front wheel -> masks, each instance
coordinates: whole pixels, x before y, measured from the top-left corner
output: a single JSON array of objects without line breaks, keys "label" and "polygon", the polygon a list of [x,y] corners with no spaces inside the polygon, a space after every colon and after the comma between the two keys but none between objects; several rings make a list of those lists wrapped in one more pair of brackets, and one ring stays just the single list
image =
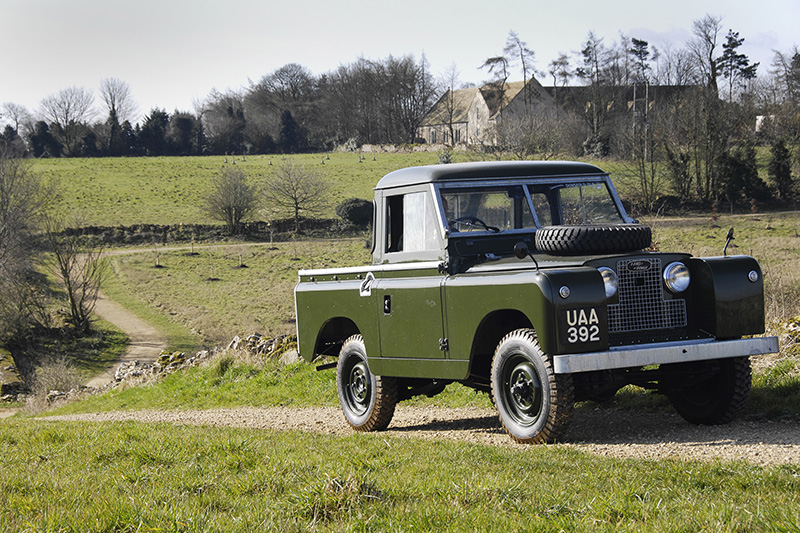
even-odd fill
[{"label": "front wheel", "polygon": [[554,373],[551,358],[542,352],[534,331],[530,329],[520,329],[509,334],[497,345],[492,366],[492,395],[503,427],[516,442],[534,444],[555,442],[567,428],[572,415],[574,404],[574,389],[571,376]]},{"label": "front wheel", "polygon": [[[733,420],[744,408],[748,400],[751,387],[751,369],[749,356],[719,360],[705,365],[717,367],[712,376],[688,387],[669,392],[668,397],[675,408],[684,419],[694,424],[709,425],[725,424]],[[703,371],[706,367],[701,365],[687,366],[689,371]]]},{"label": "front wheel", "polygon": [[337,390],[340,404],[347,421],[352,428],[358,431],[377,431],[385,429],[392,419],[397,401],[397,384],[395,378],[374,375],[370,372],[362,336],[356,335],[346,340],[341,349],[337,366]]}]

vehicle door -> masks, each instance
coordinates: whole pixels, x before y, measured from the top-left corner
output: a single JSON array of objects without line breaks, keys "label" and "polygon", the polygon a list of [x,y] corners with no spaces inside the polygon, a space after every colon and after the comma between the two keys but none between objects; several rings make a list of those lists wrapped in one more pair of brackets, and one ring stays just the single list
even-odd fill
[{"label": "vehicle door", "polygon": [[443,252],[443,230],[433,202],[430,186],[386,195],[383,203],[384,213],[383,241],[385,262],[373,285],[372,292],[378,306],[381,356],[395,358],[429,359],[445,357],[442,296],[442,286],[445,274],[439,269]]}]

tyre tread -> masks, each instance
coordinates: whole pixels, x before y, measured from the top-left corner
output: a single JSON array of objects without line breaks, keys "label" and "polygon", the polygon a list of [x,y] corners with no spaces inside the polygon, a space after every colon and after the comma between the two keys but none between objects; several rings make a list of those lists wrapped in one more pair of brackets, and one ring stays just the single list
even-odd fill
[{"label": "tyre tread", "polygon": [[[552,357],[547,355],[541,358],[547,372],[552,396],[551,409],[545,425],[542,430],[532,437],[528,438],[516,436],[508,426],[501,414],[499,418],[504,429],[515,442],[526,444],[550,444],[556,442],[567,428],[571,420],[574,408],[574,387],[572,379],[566,375],[554,373]],[[526,328],[512,331],[501,340],[498,347],[509,341],[516,340],[531,343],[541,352],[536,333],[533,329]],[[498,405],[499,398],[495,397],[495,391],[493,386],[492,391],[493,404]]]},{"label": "tyre tread", "polygon": [[[354,424],[349,418],[345,416],[346,419],[351,428],[360,432],[365,432],[380,431],[386,429],[392,420],[397,402],[398,394],[397,380],[393,377],[379,376],[374,376],[375,380],[375,402],[370,411],[369,415],[363,423],[359,424]],[[342,346],[341,352],[351,343],[358,343],[366,356],[362,334],[357,334],[346,339]]]}]

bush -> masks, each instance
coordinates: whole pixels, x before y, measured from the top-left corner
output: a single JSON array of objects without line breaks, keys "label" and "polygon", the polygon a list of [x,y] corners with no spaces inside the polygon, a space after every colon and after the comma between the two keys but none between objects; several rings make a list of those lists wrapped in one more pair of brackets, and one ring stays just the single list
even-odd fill
[{"label": "bush", "polygon": [[359,227],[366,227],[371,223],[373,215],[373,205],[370,201],[359,198],[350,198],[339,204],[336,209],[336,214],[344,220],[353,224]]}]

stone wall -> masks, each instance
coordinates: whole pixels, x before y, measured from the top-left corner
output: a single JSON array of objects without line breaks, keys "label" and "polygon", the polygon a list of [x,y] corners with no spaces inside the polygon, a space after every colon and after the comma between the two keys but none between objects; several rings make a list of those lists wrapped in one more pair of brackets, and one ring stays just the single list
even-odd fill
[{"label": "stone wall", "polygon": [[15,400],[17,395],[24,389],[24,384],[17,369],[15,362],[10,352],[3,348],[0,348],[0,396],[5,401]]}]

